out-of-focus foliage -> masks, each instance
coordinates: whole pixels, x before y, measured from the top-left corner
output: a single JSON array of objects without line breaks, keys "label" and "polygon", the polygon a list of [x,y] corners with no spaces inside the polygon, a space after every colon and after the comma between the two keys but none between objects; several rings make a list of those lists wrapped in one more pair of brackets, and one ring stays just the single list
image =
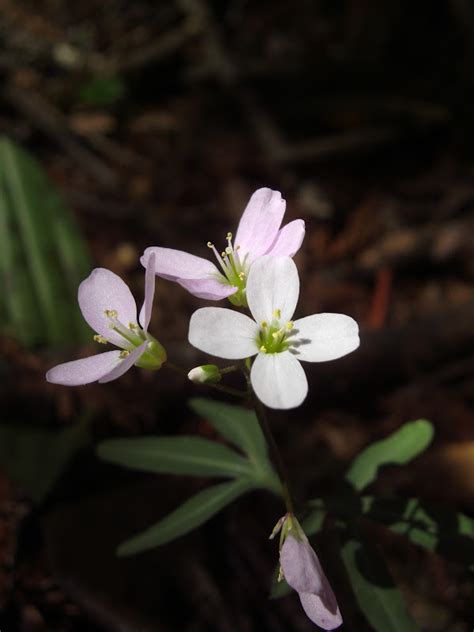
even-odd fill
[{"label": "out-of-focus foliage", "polygon": [[125,94],[125,85],[122,79],[116,76],[95,76],[86,81],[81,88],[79,96],[81,102],[87,105],[99,107],[104,107],[113,105],[119,101]]},{"label": "out-of-focus foliage", "polygon": [[0,425],[0,466],[25,494],[38,503],[43,501],[52,490],[67,466],[77,452],[91,442],[87,423],[84,421],[69,427],[59,429],[48,429],[25,425],[19,426],[15,424]]},{"label": "out-of-focus foliage", "polygon": [[170,437],[147,437],[128,439],[114,439],[105,441],[98,446],[98,455],[105,460],[130,468],[149,472],[182,475],[229,477],[235,480],[206,488],[191,498],[155,525],[121,545],[118,550],[119,555],[131,555],[166,543],[198,527],[239,496],[253,489],[263,488],[277,494],[281,493],[281,484],[269,460],[266,443],[255,413],[239,407],[204,399],[193,399],[190,407],[210,422],[221,436],[242,450],[243,454],[223,444],[197,437],[188,436]]},{"label": "out-of-focus foliage", "polygon": [[72,215],[38,163],[26,152],[7,138],[0,138],[0,275],[2,290],[0,297],[0,311],[4,333],[15,338],[28,347],[39,345],[56,346],[84,341],[88,334],[77,304],[77,286],[90,270],[91,263],[79,229]]}]

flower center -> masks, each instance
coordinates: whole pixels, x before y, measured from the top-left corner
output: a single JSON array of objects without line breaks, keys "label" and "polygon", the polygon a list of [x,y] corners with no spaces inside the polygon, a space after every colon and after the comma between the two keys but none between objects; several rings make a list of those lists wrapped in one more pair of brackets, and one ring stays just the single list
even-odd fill
[{"label": "flower center", "polygon": [[[133,349],[138,347],[147,341],[147,348],[136,364],[140,367],[153,370],[159,369],[166,359],[166,352],[162,345],[155,338],[145,331],[136,323],[130,323],[126,328],[119,319],[117,311],[112,309],[108,309],[103,311],[109,320],[109,328],[121,336],[124,340],[123,346],[124,348],[120,356],[123,360]],[[95,335],[94,340],[102,344],[107,344],[107,339],[100,335]]]},{"label": "flower center", "polygon": [[257,340],[260,352],[265,353],[279,353],[287,350],[290,346],[292,342],[290,338],[293,333],[294,324],[293,321],[289,321],[282,325],[281,320],[281,311],[277,308],[273,313],[271,322],[262,321],[260,325],[260,329]]},{"label": "flower center", "polygon": [[247,306],[245,291],[247,272],[248,267],[246,263],[247,254],[242,260],[239,254],[239,245],[235,249],[232,242],[232,233],[228,232],[226,238],[228,244],[224,251],[220,254],[212,243],[208,241],[207,245],[213,252],[222,270],[222,274],[219,274],[219,280],[224,284],[237,287],[237,291],[232,295],[227,298],[236,306]]}]

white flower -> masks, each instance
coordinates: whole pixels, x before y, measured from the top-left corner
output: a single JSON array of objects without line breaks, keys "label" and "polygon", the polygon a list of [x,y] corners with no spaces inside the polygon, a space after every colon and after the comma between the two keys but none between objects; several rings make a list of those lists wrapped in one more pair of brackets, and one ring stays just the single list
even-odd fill
[{"label": "white flower", "polygon": [[224,308],[210,307],[197,310],[190,319],[189,340],[192,345],[209,354],[226,359],[242,359],[256,355],[251,370],[251,384],[258,398],[269,407],[277,409],[287,409],[299,406],[307,395],[308,387],[306,375],[299,361],[320,362],[338,359],[359,347],[358,324],[350,317],[342,314],[322,313],[291,321],[299,297],[299,279],[296,266],[290,257],[264,256],[254,262],[249,272],[247,284],[247,301],[254,320],[241,313]]}]

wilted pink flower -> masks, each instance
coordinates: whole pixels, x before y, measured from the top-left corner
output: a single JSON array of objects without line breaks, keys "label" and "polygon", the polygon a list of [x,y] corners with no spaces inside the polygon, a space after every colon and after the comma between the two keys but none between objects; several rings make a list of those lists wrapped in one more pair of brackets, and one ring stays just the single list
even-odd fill
[{"label": "wilted pink flower", "polygon": [[52,383],[71,386],[86,384],[96,381],[103,383],[111,381],[119,377],[135,364],[147,369],[158,369],[166,358],[166,352],[159,342],[148,333],[148,326],[150,322],[155,285],[155,277],[153,267],[153,258],[150,258],[150,267],[146,268],[145,285],[145,298],[139,317],[140,326],[137,322],[137,306],[128,286],[121,278],[111,271],[103,268],[97,268],[80,284],[78,292],[78,302],[85,320],[98,333],[93,339],[102,344],[109,342],[121,349],[107,352],[58,365],[47,372],[46,379]]},{"label": "wilted pink flower", "polygon": [[291,521],[296,523],[294,528],[289,530],[280,551],[280,564],[285,579],[290,586],[298,592],[303,608],[310,619],[324,630],[334,630],[342,624],[342,617],[334,594],[317,556],[304,533],[293,516]]},{"label": "wilted pink flower", "polygon": [[182,251],[160,247],[148,247],[141,259],[142,265],[147,266],[150,255],[155,254],[155,271],[158,276],[178,283],[192,294],[200,298],[211,300],[220,300],[227,297],[234,305],[246,305],[245,291],[247,275],[252,262],[264,255],[281,255],[293,257],[300,247],[305,233],[305,225],[303,219],[294,220],[280,229],[285,210],[286,203],[279,192],[264,187],[254,192],[249,201],[240,220],[234,242],[231,233],[227,234],[227,246],[221,255],[212,243],[207,244],[213,251],[219,266],[206,259]]}]

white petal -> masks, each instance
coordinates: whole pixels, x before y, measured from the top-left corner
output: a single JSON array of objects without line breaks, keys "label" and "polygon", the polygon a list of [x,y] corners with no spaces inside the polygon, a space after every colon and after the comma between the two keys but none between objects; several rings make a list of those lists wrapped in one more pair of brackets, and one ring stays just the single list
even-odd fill
[{"label": "white petal", "polygon": [[289,409],[299,406],[304,400],[308,391],[308,386],[305,372],[296,358],[289,351],[272,354],[259,353],[253,364],[251,371],[251,383],[257,397],[268,407],[276,409]]},{"label": "white petal", "polygon": [[155,281],[156,277],[155,272],[155,261],[156,255],[152,252],[147,261],[145,276],[145,293],[144,300],[139,317],[139,321],[145,332],[147,331],[150,322],[153,304],[155,289]]},{"label": "white petal", "polygon": [[280,321],[283,325],[290,320],[295,310],[299,294],[299,279],[296,265],[290,257],[275,257],[268,255],[260,258],[252,264],[249,272],[246,291],[248,304],[253,316],[258,323],[262,321],[271,321],[274,310],[280,310],[281,315]]},{"label": "white petal", "polygon": [[91,272],[90,276],[81,283],[78,290],[78,301],[85,320],[96,332],[117,346],[123,347],[125,342],[122,336],[113,331],[109,327],[110,320],[105,314],[105,310],[115,310],[121,323],[127,328],[129,323],[137,323],[137,307],[131,291],[125,282],[117,275],[108,269],[96,268]]},{"label": "white petal", "polygon": [[248,255],[247,261],[251,262],[257,257],[265,254],[275,240],[284,215],[286,204],[285,200],[281,198],[281,193],[267,188],[261,188],[254,192],[249,201],[240,220],[234,242],[235,247],[239,247],[242,258]]},{"label": "white petal", "polygon": [[146,340],[143,344],[131,351],[127,357],[121,360],[121,362],[110,371],[99,379],[99,383],[106,383],[115,380],[126,372],[136,363],[146,350],[148,342]]},{"label": "white petal", "polygon": [[257,341],[259,330],[257,324],[246,315],[226,308],[209,307],[197,310],[191,317],[189,328],[189,342],[198,349],[215,356],[227,359],[241,359],[255,355],[258,351]]},{"label": "white petal", "polygon": [[293,330],[294,334],[290,339],[295,341],[291,348],[297,359],[302,361],[321,362],[337,359],[357,349],[360,343],[358,326],[355,320],[348,316],[341,314],[323,313],[306,317],[295,321]]},{"label": "white petal", "polygon": [[291,222],[281,228],[278,233],[275,241],[272,245],[270,249],[266,254],[270,254],[274,256],[288,256],[293,257],[300,247],[305,235],[305,222],[300,219]]},{"label": "white petal", "polygon": [[98,380],[115,368],[120,361],[120,351],[115,350],[89,357],[61,364],[53,368],[47,372],[46,377],[47,381],[51,383],[69,386],[74,386],[86,384],[94,382]]},{"label": "white petal", "polygon": [[339,627],[343,622],[342,617],[333,592],[330,588],[331,595],[326,594],[319,595],[307,593],[299,593],[299,595],[302,606],[310,620],[324,630],[330,631]]}]

